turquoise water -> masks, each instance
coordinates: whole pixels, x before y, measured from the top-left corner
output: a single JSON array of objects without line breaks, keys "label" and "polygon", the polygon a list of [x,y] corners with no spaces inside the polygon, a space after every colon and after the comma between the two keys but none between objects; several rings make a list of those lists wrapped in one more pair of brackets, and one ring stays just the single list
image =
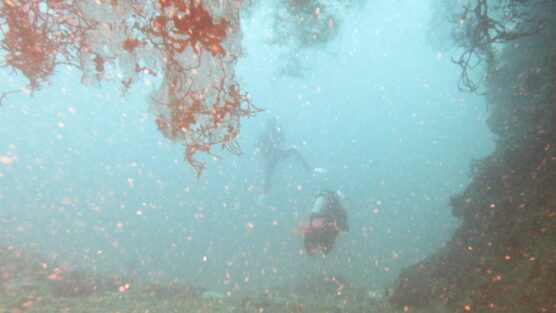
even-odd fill
[{"label": "turquoise water", "polygon": [[[134,272],[137,280],[167,282],[177,280],[224,292],[257,290],[295,282],[299,278],[331,273],[368,286],[387,285],[395,279],[400,269],[425,257],[447,241],[459,222],[450,215],[449,198],[463,190],[469,181],[470,162],[491,153],[494,139],[485,125],[488,112],[483,98],[457,90],[459,68],[450,62],[450,54],[432,49],[426,42],[430,11],[421,1],[376,1],[359,10],[347,12],[337,36],[324,48],[300,50],[299,60],[304,67],[301,78],[281,74],[277,69],[292,61],[283,57],[289,51],[269,44],[269,9],[261,6],[243,20],[243,55],[236,67],[239,83],[263,112],[243,122],[239,140],[244,154],[238,157],[224,151],[215,151],[222,159],[208,159],[207,168],[198,182],[192,169],[183,159],[183,146],[168,141],[157,129],[146,98],[157,81],[145,81],[132,87],[125,96],[119,93],[116,83],[82,86],[78,71],[60,66],[50,85],[30,95],[11,94],[0,109],[0,202],[0,241],[36,250],[68,268],[121,276]],[[315,194],[322,188],[339,189],[347,196],[351,231],[338,237],[336,248],[327,257],[303,255],[302,238],[289,231],[307,217]],[[271,191],[262,205],[256,203],[261,193],[260,157],[252,151],[268,117],[276,117],[284,130],[287,145],[295,146],[312,166],[326,168],[326,173],[307,174],[292,158],[277,167]],[[4,69],[0,74],[8,90],[26,85],[23,78]]]}]

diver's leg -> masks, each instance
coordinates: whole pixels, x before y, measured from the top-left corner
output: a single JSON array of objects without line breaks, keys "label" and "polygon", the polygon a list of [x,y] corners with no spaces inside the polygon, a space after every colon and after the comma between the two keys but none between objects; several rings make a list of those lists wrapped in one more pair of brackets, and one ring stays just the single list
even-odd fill
[{"label": "diver's leg", "polygon": [[272,179],[274,171],[276,167],[276,163],[272,163],[267,165],[263,173],[263,193],[266,194],[270,191],[271,187]]},{"label": "diver's leg", "polygon": [[308,255],[312,255],[316,253],[318,250],[318,244],[317,239],[314,232],[310,232],[305,234],[304,235],[304,244],[306,251]]},{"label": "diver's leg", "polygon": [[322,243],[322,250],[323,254],[327,255],[332,249],[335,245],[335,239],[327,240]]},{"label": "diver's leg", "polygon": [[321,247],[323,254],[327,255],[333,248],[335,245],[335,240],[339,233],[338,231],[332,229],[328,229],[322,237]]}]

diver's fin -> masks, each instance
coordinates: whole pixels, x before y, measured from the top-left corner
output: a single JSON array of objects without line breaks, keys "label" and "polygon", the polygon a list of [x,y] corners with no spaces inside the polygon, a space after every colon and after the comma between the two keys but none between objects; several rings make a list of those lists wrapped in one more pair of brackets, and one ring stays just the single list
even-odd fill
[{"label": "diver's fin", "polygon": [[328,171],[327,169],[320,167],[316,167],[318,168],[314,168],[313,171],[315,173],[327,173]]}]

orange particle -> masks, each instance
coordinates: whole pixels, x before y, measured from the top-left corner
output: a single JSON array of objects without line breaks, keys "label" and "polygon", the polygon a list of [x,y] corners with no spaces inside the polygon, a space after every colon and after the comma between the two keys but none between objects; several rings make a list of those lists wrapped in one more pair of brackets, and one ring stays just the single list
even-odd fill
[{"label": "orange particle", "polygon": [[409,311],[409,306],[404,306],[403,309],[405,311]]},{"label": "orange particle", "polygon": [[64,19],[65,22],[70,25],[75,25],[75,22],[70,18],[68,17]]},{"label": "orange particle", "polygon": [[22,308],[27,308],[33,305],[34,304],[33,301],[29,300],[27,301],[26,301],[23,303],[21,305]]},{"label": "orange particle", "polygon": [[464,308],[465,311],[470,311],[471,310],[471,306],[467,305],[465,305]]},{"label": "orange particle", "polygon": [[221,50],[219,45],[215,44],[212,44],[211,49],[213,53],[218,53],[223,51]]},{"label": "orange particle", "polygon": [[512,258],[508,255],[507,255],[504,257],[506,260],[510,260]]},{"label": "orange particle", "polygon": [[0,163],[8,165],[8,164],[12,164],[13,162],[11,158],[7,156],[1,155],[0,158]]},{"label": "orange particle", "polygon": [[58,275],[56,274],[52,274],[48,276],[47,279],[51,280],[55,280],[58,279]]},{"label": "orange particle", "polygon": [[127,284],[122,285],[117,289],[121,292],[126,292],[130,287],[131,289],[131,286],[128,282]]}]

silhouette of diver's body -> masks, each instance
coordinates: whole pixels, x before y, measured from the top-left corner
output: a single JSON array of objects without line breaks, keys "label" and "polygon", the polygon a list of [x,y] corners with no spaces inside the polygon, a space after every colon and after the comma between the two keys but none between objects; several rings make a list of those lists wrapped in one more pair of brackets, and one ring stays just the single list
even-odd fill
[{"label": "silhouette of diver's body", "polygon": [[346,208],[341,203],[338,196],[341,193],[328,190],[323,190],[316,196],[308,223],[309,229],[304,232],[304,245],[308,255],[312,255],[318,252],[319,246],[325,256],[327,255],[335,245],[335,239],[340,233],[349,231],[348,217]]},{"label": "silhouette of diver's body", "polygon": [[259,137],[256,144],[257,152],[261,153],[264,164],[263,173],[263,193],[265,194],[269,192],[271,188],[271,180],[277,165],[282,162],[291,157],[294,157],[304,168],[308,172],[312,171],[313,169],[296,149],[292,147],[288,148],[284,147],[284,142],[285,142],[282,128],[277,123],[275,118],[270,118],[266,123],[265,130]]}]

